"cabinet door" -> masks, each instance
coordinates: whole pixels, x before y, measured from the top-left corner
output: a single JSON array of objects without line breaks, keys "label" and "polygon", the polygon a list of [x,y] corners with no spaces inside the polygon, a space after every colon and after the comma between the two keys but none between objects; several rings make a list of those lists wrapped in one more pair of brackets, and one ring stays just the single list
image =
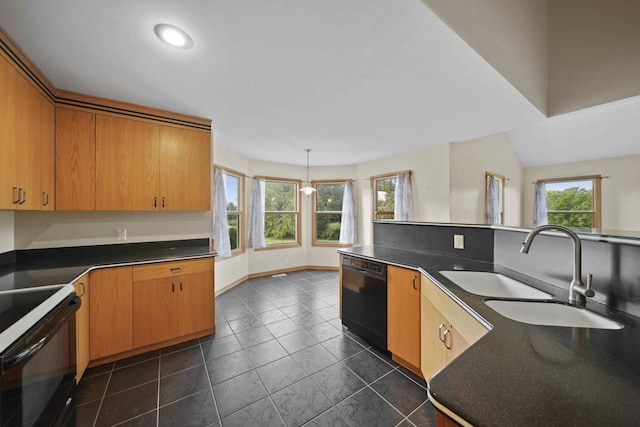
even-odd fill
[{"label": "cabinet door", "polygon": [[18,187],[22,189],[22,199],[15,205],[18,210],[39,210],[41,195],[41,154],[40,150],[41,130],[41,94],[27,79],[19,75],[16,107],[17,116],[16,127],[16,182]]},{"label": "cabinet door", "polygon": [[423,295],[421,297],[421,328],[422,332],[421,341],[421,370],[424,378],[428,380],[430,378],[447,364],[447,359],[446,350],[440,338],[444,332],[446,325],[446,320],[437,308]]},{"label": "cabinet door", "polygon": [[178,128],[166,126],[160,126],[160,180],[161,208],[168,210],[211,210],[210,196],[211,192],[211,147],[210,132]]},{"label": "cabinet door", "polygon": [[95,210],[96,156],[95,131],[95,114],[81,111],[77,111],[63,108],[56,108],[56,150],[55,154],[56,192],[56,210]]},{"label": "cabinet door", "polygon": [[214,280],[213,271],[185,275],[180,277],[178,284],[180,288],[178,314],[178,334],[180,336],[213,328],[214,326]]},{"label": "cabinet door", "polygon": [[[159,125],[136,120],[100,115],[96,115],[96,210],[154,210],[159,202],[158,198],[159,138]],[[180,159],[171,159],[175,163],[180,163]]]},{"label": "cabinet door", "polygon": [[90,359],[89,348],[89,331],[90,313],[89,282],[89,276],[86,274],[74,283],[76,294],[81,298],[81,304],[76,314],[76,366],[77,370],[76,379],[76,383],[78,383],[87,367]]},{"label": "cabinet door", "polygon": [[388,327],[387,338],[389,351],[418,368],[420,367],[420,274],[413,270],[388,265],[387,274],[388,315],[387,320]]},{"label": "cabinet door", "polygon": [[55,107],[45,97],[41,97],[41,137],[40,141],[41,145],[42,166],[41,173],[41,187],[42,191],[40,201],[42,210],[54,210],[55,200]]},{"label": "cabinet door", "polygon": [[168,340],[177,337],[177,317],[178,283],[177,278],[163,278],[133,282],[133,312],[134,346],[136,348]]},{"label": "cabinet door", "polygon": [[91,273],[90,280],[90,356],[92,360],[133,349],[133,327],[132,290],[132,267],[119,267],[117,268],[108,268],[97,270]]},{"label": "cabinet door", "polygon": [[16,196],[14,190],[16,183],[16,108],[17,86],[18,74],[14,67],[0,54],[0,165],[0,209],[15,209],[14,201]]},{"label": "cabinet door", "polygon": [[449,323],[448,328],[449,331],[446,343],[448,347],[447,356],[447,364],[452,361],[461,354],[467,349],[469,348],[470,344],[466,341],[453,324]]}]

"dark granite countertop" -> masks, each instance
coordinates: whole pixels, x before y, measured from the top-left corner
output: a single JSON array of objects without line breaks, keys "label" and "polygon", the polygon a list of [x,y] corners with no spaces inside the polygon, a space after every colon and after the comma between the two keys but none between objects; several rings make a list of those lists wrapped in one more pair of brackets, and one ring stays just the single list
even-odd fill
[{"label": "dark granite countertop", "polygon": [[378,246],[366,246],[338,250],[339,252],[418,269],[491,326],[491,330],[445,368],[428,380],[429,394],[441,405],[471,424],[481,426],[548,426],[552,425],[575,426],[636,425],[640,415],[640,319],[591,301],[587,303],[587,309],[604,315],[624,325],[622,330],[609,330],[532,325],[514,321],[502,316],[483,303],[488,298],[468,293],[440,274],[439,270],[459,269],[498,272],[550,293],[559,301],[568,301],[568,291],[494,264],[428,253],[407,251]]},{"label": "dark granite countertop", "polygon": [[64,284],[71,283],[91,269],[113,266],[216,256],[216,252],[210,248],[208,239],[194,239],[188,240],[108,245],[102,245],[82,247],[19,250],[4,256],[8,262],[0,266],[0,291],[4,290],[58,284]]}]

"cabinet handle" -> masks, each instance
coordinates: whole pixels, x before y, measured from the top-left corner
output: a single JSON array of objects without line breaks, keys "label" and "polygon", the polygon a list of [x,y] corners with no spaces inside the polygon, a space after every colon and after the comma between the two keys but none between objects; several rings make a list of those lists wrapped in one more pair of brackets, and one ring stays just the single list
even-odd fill
[{"label": "cabinet handle", "polygon": [[183,289],[183,284],[182,280],[179,281],[180,285],[180,291],[184,290]]},{"label": "cabinet handle", "polygon": [[175,292],[175,285],[173,281],[172,282],[172,292]]},{"label": "cabinet handle", "polygon": [[173,267],[169,269],[171,270],[169,271],[174,272],[179,272],[183,270],[183,267]]},{"label": "cabinet handle", "polygon": [[451,349],[451,345],[448,345],[447,342],[447,336],[449,335],[450,331],[451,330],[447,329],[444,331],[443,338],[444,338],[443,341],[444,345],[447,349]]},{"label": "cabinet handle", "polygon": [[163,195],[162,200],[162,208],[166,207],[165,206],[165,198]]},{"label": "cabinet handle", "polygon": [[19,193],[21,192],[23,193],[23,197],[19,204],[24,204],[26,202],[27,198],[27,192],[21,188],[19,189]]},{"label": "cabinet handle", "polygon": [[13,192],[14,198],[13,203],[16,204],[20,202],[21,193],[21,189],[20,189],[17,187],[13,187]]},{"label": "cabinet handle", "polygon": [[154,208],[158,207],[157,206],[157,197],[158,196],[154,197],[153,202]]},{"label": "cabinet handle", "polygon": [[85,288],[85,284],[83,282],[79,282],[79,284],[82,288],[82,292],[80,296],[79,294],[78,297],[82,298],[85,294],[86,290]]},{"label": "cabinet handle", "polygon": [[418,287],[416,285],[417,276],[414,276],[412,280],[413,289],[418,290]]},{"label": "cabinet handle", "polygon": [[49,202],[49,198],[47,193],[45,192],[43,192],[43,206],[47,206]]},{"label": "cabinet handle", "polygon": [[438,336],[440,340],[440,341],[444,343],[444,339],[443,337],[442,330],[445,326],[445,324],[441,323],[438,328]]}]

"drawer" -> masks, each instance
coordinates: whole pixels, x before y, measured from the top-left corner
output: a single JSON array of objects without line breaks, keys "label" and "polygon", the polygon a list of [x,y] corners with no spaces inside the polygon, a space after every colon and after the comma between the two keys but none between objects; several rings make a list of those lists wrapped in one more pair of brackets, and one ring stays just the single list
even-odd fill
[{"label": "drawer", "polygon": [[187,274],[205,272],[214,270],[214,259],[209,257],[199,259],[164,262],[134,266],[133,269],[133,281],[137,281],[176,276]]}]

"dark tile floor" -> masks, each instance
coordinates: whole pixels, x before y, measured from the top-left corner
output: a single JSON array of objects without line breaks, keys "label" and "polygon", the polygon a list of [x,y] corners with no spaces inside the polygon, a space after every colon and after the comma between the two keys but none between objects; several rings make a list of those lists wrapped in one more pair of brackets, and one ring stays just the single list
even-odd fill
[{"label": "dark tile floor", "polygon": [[90,369],[79,384],[76,411],[76,426],[300,426],[435,426],[435,410],[426,397],[425,382],[396,364],[389,357],[349,332],[343,333],[339,316],[338,272],[307,270],[276,278],[270,276],[248,280],[216,298],[216,334],[128,359]]}]

